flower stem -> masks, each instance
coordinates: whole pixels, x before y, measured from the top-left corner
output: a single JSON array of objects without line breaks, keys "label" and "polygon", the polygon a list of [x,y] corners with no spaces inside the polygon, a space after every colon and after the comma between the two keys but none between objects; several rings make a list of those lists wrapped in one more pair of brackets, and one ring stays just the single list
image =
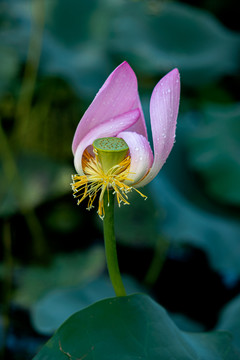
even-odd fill
[{"label": "flower stem", "polygon": [[104,198],[104,205],[105,215],[103,221],[104,238],[105,246],[105,251],[108,270],[109,274],[116,296],[125,296],[126,292],[123,284],[119,268],[117,255],[115,234],[114,233],[114,195],[111,190],[110,192],[105,191]]}]

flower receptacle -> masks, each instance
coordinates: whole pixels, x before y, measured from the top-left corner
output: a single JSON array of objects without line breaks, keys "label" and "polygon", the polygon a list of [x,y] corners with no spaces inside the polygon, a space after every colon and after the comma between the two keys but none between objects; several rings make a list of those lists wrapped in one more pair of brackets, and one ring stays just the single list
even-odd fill
[{"label": "flower receptacle", "polygon": [[120,138],[114,137],[105,137],[107,138],[102,138],[96,139],[93,143],[94,150],[96,151],[104,172],[106,174],[110,168],[111,169],[114,166],[118,165],[126,156],[127,155],[129,150],[128,146],[124,140]]}]

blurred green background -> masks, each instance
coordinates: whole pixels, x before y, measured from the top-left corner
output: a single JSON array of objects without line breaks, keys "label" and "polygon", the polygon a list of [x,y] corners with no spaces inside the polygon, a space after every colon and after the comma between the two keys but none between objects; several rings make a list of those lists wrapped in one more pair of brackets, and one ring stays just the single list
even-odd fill
[{"label": "blurred green background", "polygon": [[[124,60],[128,61],[138,76],[140,94],[150,137],[149,112],[149,101],[153,88],[160,78],[173,68],[178,66],[181,76],[181,100],[176,139],[173,151],[163,169],[154,181],[142,190],[148,197],[147,201],[133,194],[129,197],[132,205],[116,209],[116,229],[121,270],[124,274],[128,292],[147,291],[175,315],[176,322],[185,329],[211,329],[224,322],[227,303],[240,293],[240,84],[240,25],[233,1],[197,1],[193,7],[188,1],[146,0],[0,0],[0,7],[0,200],[0,348],[3,359],[28,359],[37,351],[39,345],[72,313],[94,301],[113,294],[106,275],[101,223],[95,211],[87,212],[84,204],[78,207],[71,193],[71,174],[75,173],[71,145],[76,126],[98,90],[112,70]],[[240,315],[240,302],[238,297],[233,312],[229,310],[233,320]],[[230,322],[229,328],[239,327]]]}]

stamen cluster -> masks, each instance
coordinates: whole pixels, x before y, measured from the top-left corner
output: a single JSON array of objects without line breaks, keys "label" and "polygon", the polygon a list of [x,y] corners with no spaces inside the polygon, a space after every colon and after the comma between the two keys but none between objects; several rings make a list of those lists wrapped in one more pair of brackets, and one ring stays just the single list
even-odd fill
[{"label": "stamen cluster", "polygon": [[85,198],[89,197],[87,209],[89,210],[93,208],[93,203],[98,193],[100,193],[99,196],[98,215],[103,219],[105,214],[103,202],[103,198],[105,191],[113,191],[116,195],[117,200],[119,207],[121,203],[125,204],[129,204],[127,194],[133,189],[139,193],[142,197],[146,198],[147,197],[134,188],[125,184],[124,181],[133,181],[129,178],[130,172],[131,157],[129,156],[125,157],[120,163],[110,168],[106,173],[104,172],[96,150],[94,150],[94,156],[87,151],[85,149],[82,160],[82,167],[85,175],[80,175],[76,174],[72,176],[73,183],[71,184],[74,197],[79,197],[78,206]]}]

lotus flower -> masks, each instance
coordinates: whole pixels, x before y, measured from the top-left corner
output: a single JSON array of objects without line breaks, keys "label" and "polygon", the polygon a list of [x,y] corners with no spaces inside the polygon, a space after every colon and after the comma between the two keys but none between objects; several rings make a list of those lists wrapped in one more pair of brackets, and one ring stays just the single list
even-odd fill
[{"label": "lotus flower", "polygon": [[[153,91],[150,101],[150,114],[154,156],[148,140],[146,125],[140,101],[136,76],[134,72],[127,62],[122,62],[110,75],[100,89],[79,123],[75,133],[72,146],[75,168],[78,174],[73,176],[72,186],[75,197],[80,197],[78,204],[82,202],[85,198],[89,196],[88,209],[92,208],[97,194],[99,192],[99,200],[98,213],[100,217],[104,217],[103,198],[105,191],[112,189],[116,194],[118,203],[129,204],[127,193],[133,189],[143,195],[137,188],[144,186],[154,179],[164,164],[174,144],[177,117],[178,113],[180,93],[180,81],[178,69],[173,69],[158,82]],[[97,150],[93,143],[98,139],[104,138],[107,142],[114,137],[122,140],[127,146],[127,152],[123,159],[117,163],[112,162],[112,166],[104,169],[103,163]]]}]

